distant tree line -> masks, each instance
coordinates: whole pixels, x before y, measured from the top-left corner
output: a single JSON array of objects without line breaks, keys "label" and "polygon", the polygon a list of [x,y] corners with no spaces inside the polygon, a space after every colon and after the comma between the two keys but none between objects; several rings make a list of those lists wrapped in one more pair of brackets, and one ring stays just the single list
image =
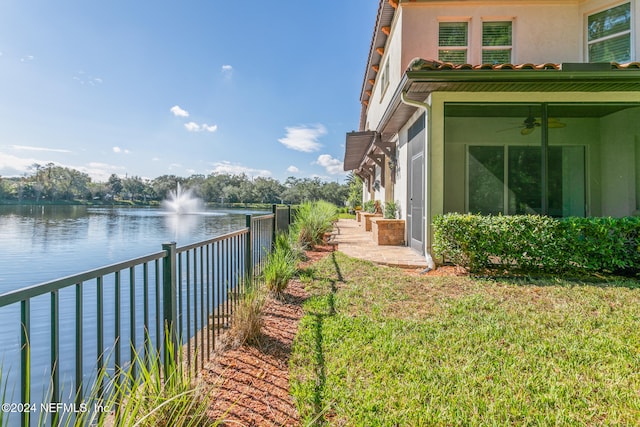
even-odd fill
[{"label": "distant tree line", "polygon": [[277,179],[260,177],[252,178],[244,174],[226,174],[194,175],[185,178],[172,175],[165,175],[152,179],[145,179],[135,176],[121,178],[113,173],[106,182],[94,182],[86,173],[49,163],[45,165],[36,164],[32,165],[30,174],[16,178],[0,178],[0,200],[23,202],[98,201],[108,202],[125,201],[148,203],[158,202],[166,198],[171,190],[175,189],[178,183],[184,188],[188,188],[207,203],[221,203],[225,204],[238,203],[279,203],[296,204],[305,201],[326,200],[338,206],[344,205],[357,182],[350,174],[345,183],[327,182],[317,178],[300,178],[290,177],[282,184]]}]

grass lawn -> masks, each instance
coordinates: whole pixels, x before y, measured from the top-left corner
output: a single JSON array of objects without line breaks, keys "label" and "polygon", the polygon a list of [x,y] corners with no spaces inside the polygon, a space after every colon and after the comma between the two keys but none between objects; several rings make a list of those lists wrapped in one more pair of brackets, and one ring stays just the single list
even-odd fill
[{"label": "grass lawn", "polygon": [[434,277],[411,275],[396,269],[378,266],[334,252],[305,271],[301,277],[313,297],[308,300],[290,361],[291,389],[301,415],[307,423],[356,426],[485,425],[638,425],[640,421],[640,281],[621,279],[592,283],[546,279],[491,280],[467,277]]}]

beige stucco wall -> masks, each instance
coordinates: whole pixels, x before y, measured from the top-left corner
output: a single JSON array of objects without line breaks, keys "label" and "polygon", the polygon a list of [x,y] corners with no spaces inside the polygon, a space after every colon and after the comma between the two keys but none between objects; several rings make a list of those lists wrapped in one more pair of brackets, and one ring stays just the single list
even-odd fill
[{"label": "beige stucco wall", "polygon": [[[537,0],[514,2],[505,0],[455,2],[442,1],[422,2],[403,2],[396,12],[383,56],[369,103],[365,123],[366,130],[376,130],[391,98],[407,67],[413,58],[438,59],[438,22],[443,21],[468,21],[470,33],[468,63],[480,65],[482,52],[482,21],[513,20],[513,63],[546,63],[587,62],[585,32],[587,16],[603,9],[624,3],[624,1],[598,0],[561,0],[557,1]],[[640,58],[640,31],[635,31],[632,59]],[[634,22],[640,23],[640,0],[631,0]],[[381,74],[389,62],[389,84],[383,88]]]},{"label": "beige stucco wall", "polygon": [[478,2],[462,2],[448,3],[436,2],[403,4],[404,13],[402,31],[403,47],[401,62],[405,68],[413,58],[438,59],[438,30],[440,21],[467,21],[469,25],[469,45],[468,62],[472,64],[482,64],[482,21],[513,21],[513,63],[581,62],[582,19],[577,1],[539,2],[525,2],[510,2],[509,6],[502,2],[483,2],[480,8]]}]

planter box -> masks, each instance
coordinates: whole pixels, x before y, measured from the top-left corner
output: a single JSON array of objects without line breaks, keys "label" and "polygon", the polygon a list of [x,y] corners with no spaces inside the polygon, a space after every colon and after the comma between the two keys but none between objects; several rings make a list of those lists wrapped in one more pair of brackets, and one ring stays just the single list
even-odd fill
[{"label": "planter box", "polygon": [[377,217],[382,218],[382,214],[372,213],[371,213],[366,212],[361,214],[361,218],[363,219],[365,226],[365,231],[371,231],[372,229],[371,223],[371,219]]},{"label": "planter box", "polygon": [[363,220],[363,214],[367,212],[365,212],[360,210],[356,210],[356,219],[358,223],[361,223]]},{"label": "planter box", "polygon": [[370,220],[372,224],[373,240],[379,245],[384,245],[403,246],[405,243],[405,220],[395,219],[374,218]]}]

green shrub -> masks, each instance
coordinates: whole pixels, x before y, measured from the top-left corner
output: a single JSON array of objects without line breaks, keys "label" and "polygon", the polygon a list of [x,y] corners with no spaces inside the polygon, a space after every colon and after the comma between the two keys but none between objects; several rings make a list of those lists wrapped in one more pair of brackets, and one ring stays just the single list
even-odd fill
[{"label": "green shrub", "polygon": [[467,214],[447,214],[434,217],[434,255],[476,272],[492,267],[499,267],[511,270],[554,272],[573,272],[634,274],[640,271],[640,217],[617,218],[574,218],[556,219],[544,216],[530,215],[500,216],[486,216]]},{"label": "green shrub", "polygon": [[335,205],[325,201],[317,201],[315,202],[306,202],[300,205],[296,212],[292,230],[294,236],[297,236],[299,243],[306,248],[322,243],[324,233],[330,232],[333,228],[333,223],[337,217],[337,209]]}]

